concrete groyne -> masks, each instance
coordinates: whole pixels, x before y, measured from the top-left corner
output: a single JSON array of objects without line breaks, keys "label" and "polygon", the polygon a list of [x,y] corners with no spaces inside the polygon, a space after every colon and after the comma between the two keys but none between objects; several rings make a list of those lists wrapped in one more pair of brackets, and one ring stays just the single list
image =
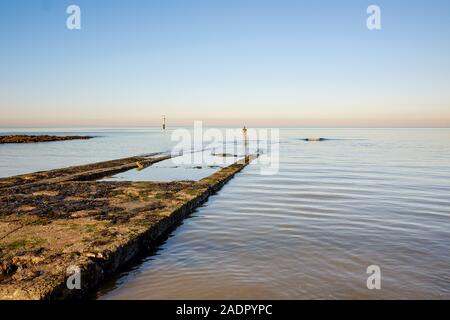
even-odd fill
[{"label": "concrete groyne", "polygon": [[[141,168],[166,159],[170,156],[133,157],[0,179],[0,299],[67,299],[84,297],[101,283],[106,278],[132,259],[157,243],[158,238],[204,202],[257,156],[251,155],[198,181],[158,182],[147,181],[137,182],[121,182],[99,181],[98,179],[132,169]],[[77,289],[69,289],[66,283],[73,274],[67,270],[79,270],[81,287]]]}]

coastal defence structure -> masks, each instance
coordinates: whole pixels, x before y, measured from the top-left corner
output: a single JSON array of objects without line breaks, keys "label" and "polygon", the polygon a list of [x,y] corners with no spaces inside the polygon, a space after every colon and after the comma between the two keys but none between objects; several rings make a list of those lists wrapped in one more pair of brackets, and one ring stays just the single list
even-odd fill
[{"label": "coastal defence structure", "polygon": [[[105,181],[99,180],[131,169],[141,169],[171,157],[166,155],[147,155],[41,172],[0,179],[0,299],[68,299],[85,297],[122,266],[158,243],[160,238],[186,216],[205,201],[258,155],[248,155],[236,162],[199,181],[154,182],[150,181]],[[78,276],[79,287],[69,285],[73,276]]]}]

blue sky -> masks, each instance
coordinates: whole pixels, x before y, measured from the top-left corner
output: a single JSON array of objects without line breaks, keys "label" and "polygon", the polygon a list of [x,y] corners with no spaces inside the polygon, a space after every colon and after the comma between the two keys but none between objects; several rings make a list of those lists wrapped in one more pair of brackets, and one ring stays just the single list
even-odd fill
[{"label": "blue sky", "polygon": [[[232,125],[244,122],[250,125],[301,126],[450,126],[450,1],[381,1],[219,0],[131,0],[127,1],[105,0],[1,0],[0,5],[0,126],[144,126],[158,124],[163,113],[173,124],[187,125],[194,120],[204,120],[209,124]],[[70,32],[66,27],[66,7],[74,3],[81,7],[82,30]],[[381,7],[382,31],[369,31],[366,27],[366,8],[373,3]]]}]

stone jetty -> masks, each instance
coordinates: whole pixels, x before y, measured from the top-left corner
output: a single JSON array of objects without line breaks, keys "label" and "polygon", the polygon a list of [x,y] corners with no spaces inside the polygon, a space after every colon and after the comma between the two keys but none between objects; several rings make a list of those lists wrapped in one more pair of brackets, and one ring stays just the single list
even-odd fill
[{"label": "stone jetty", "polygon": [[[105,279],[135,257],[156,245],[161,237],[187,215],[204,202],[258,155],[247,156],[199,181],[153,182],[102,181],[101,179],[122,172],[134,169],[141,169],[171,157],[167,155],[150,155],[115,160],[35,173],[0,179],[0,299],[72,299],[85,297]],[[74,288],[66,284],[76,273],[80,276],[80,289]]]}]

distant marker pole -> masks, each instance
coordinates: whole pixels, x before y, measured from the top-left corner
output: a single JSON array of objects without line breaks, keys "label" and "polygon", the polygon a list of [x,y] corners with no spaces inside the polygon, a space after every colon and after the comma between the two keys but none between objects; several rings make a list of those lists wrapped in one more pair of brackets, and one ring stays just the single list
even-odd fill
[{"label": "distant marker pole", "polygon": [[245,155],[247,155],[247,144],[248,146],[247,139],[247,128],[244,126],[243,130],[242,128],[243,134],[243,142],[245,150]]},{"label": "distant marker pole", "polygon": [[163,120],[162,129],[165,130],[166,128],[166,118],[167,117],[163,116]]}]

